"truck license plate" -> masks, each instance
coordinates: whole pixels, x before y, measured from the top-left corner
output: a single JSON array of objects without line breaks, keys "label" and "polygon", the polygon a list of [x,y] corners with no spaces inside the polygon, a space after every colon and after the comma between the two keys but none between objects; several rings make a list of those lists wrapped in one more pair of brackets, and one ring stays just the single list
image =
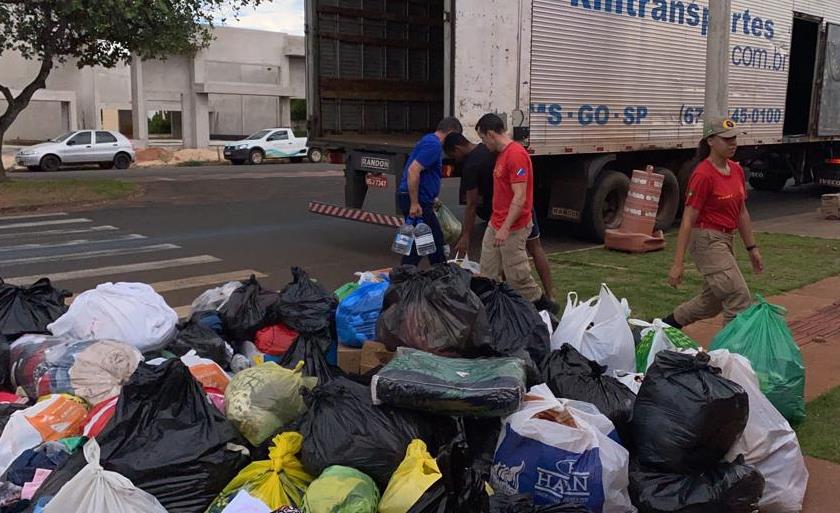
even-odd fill
[{"label": "truck license plate", "polygon": [[381,174],[373,173],[368,173],[366,176],[366,183],[368,187],[377,188],[387,188],[388,184],[388,180],[386,176]]}]

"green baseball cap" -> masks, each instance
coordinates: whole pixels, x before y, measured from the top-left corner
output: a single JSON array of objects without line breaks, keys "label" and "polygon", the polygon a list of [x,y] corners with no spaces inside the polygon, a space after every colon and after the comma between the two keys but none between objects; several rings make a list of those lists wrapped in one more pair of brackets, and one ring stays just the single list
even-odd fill
[{"label": "green baseball cap", "polygon": [[712,136],[718,136],[724,138],[732,138],[743,134],[743,131],[737,129],[737,124],[729,118],[723,117],[711,118],[704,123],[703,139],[707,139]]}]

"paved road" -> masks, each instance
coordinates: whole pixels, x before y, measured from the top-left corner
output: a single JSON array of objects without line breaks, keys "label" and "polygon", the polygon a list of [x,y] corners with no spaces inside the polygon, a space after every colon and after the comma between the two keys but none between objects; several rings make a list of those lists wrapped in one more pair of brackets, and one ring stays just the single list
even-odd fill
[{"label": "paved road", "polygon": [[[0,276],[17,283],[31,281],[42,275],[52,276],[58,284],[77,292],[111,280],[153,282],[174,308],[188,305],[199,293],[226,280],[241,279],[254,272],[270,287],[279,288],[289,281],[289,267],[297,265],[307,268],[313,276],[333,288],[353,279],[353,272],[394,266],[398,259],[388,251],[393,230],[309,214],[306,207],[311,199],[340,205],[343,200],[343,178],[335,166],[305,164],[250,167],[216,167],[132,170],[127,173],[111,171],[69,171],[45,175],[51,178],[117,175],[144,182],[149,191],[147,198],[136,204],[79,212],[0,216]],[[791,189],[779,195],[752,193],[751,206],[756,219],[813,211],[820,201],[814,189]],[[543,240],[549,251],[574,250],[591,245],[556,233],[548,233]],[[371,190],[366,208],[390,214],[392,192]],[[446,181],[442,197],[450,205],[457,204],[457,181]],[[40,179],[45,174],[32,174],[31,179]]]},{"label": "paved road", "polygon": [[172,181],[192,181],[208,179],[216,179],[239,178],[243,179],[258,178],[275,178],[294,177],[302,173],[311,176],[343,176],[343,166],[320,164],[300,163],[302,164],[267,164],[259,166],[233,166],[229,165],[170,167],[133,167],[127,170],[101,170],[97,168],[73,168],[51,173],[25,171],[12,173],[15,179],[38,180],[51,180],[69,178],[113,178],[139,182]]}]

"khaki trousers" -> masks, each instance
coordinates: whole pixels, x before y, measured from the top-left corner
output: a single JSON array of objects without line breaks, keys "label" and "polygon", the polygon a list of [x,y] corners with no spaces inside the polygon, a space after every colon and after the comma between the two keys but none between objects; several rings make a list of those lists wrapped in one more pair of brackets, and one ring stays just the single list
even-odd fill
[{"label": "khaki trousers", "polygon": [[678,307],[674,313],[675,320],[682,325],[686,326],[698,321],[715,317],[722,312],[726,325],[738,315],[752,305],[751,293],[737,264],[733,250],[733,235],[714,230],[693,229],[689,248],[689,252],[703,278],[703,290],[698,296]]},{"label": "khaki trousers", "polygon": [[484,235],[480,263],[482,275],[499,281],[503,279],[526,299],[532,302],[539,300],[542,296],[542,290],[533,278],[526,248],[527,239],[532,229],[532,222],[529,225],[519,230],[512,232],[503,246],[495,248],[495,237],[497,232],[489,223]]}]

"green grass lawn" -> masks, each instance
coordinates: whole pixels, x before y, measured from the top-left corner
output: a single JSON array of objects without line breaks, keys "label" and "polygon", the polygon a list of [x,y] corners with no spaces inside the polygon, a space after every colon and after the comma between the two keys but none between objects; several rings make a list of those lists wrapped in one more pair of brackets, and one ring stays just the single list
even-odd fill
[{"label": "green grass lawn", "polygon": [[[617,252],[600,248],[582,252],[560,253],[549,255],[557,298],[562,308],[565,304],[565,296],[570,291],[576,291],[582,300],[597,295],[601,283],[607,283],[619,298],[626,297],[633,311],[633,318],[648,319],[665,316],[681,303],[691,298],[701,290],[701,277],[688,257],[682,286],[677,291],[667,285],[667,274],[672,264],[676,237],[676,233],[668,237],[668,247],[664,251],[637,255]],[[840,241],[788,235],[758,233],[757,238],[765,263],[765,273],[760,276],[753,275],[743,244],[738,240],[736,253],[743,272],[752,292],[770,296],[789,291],[840,273]]]},{"label": "green grass lawn", "polygon": [[121,180],[107,179],[68,179],[64,180],[11,180],[0,183],[0,206],[7,208],[32,208],[94,202],[119,200],[136,194],[141,190],[139,185]]},{"label": "green grass lawn", "polygon": [[806,420],[797,429],[799,440],[804,454],[812,457],[831,461],[840,464],[840,435],[838,430],[840,425],[840,386],[808,403]]}]

